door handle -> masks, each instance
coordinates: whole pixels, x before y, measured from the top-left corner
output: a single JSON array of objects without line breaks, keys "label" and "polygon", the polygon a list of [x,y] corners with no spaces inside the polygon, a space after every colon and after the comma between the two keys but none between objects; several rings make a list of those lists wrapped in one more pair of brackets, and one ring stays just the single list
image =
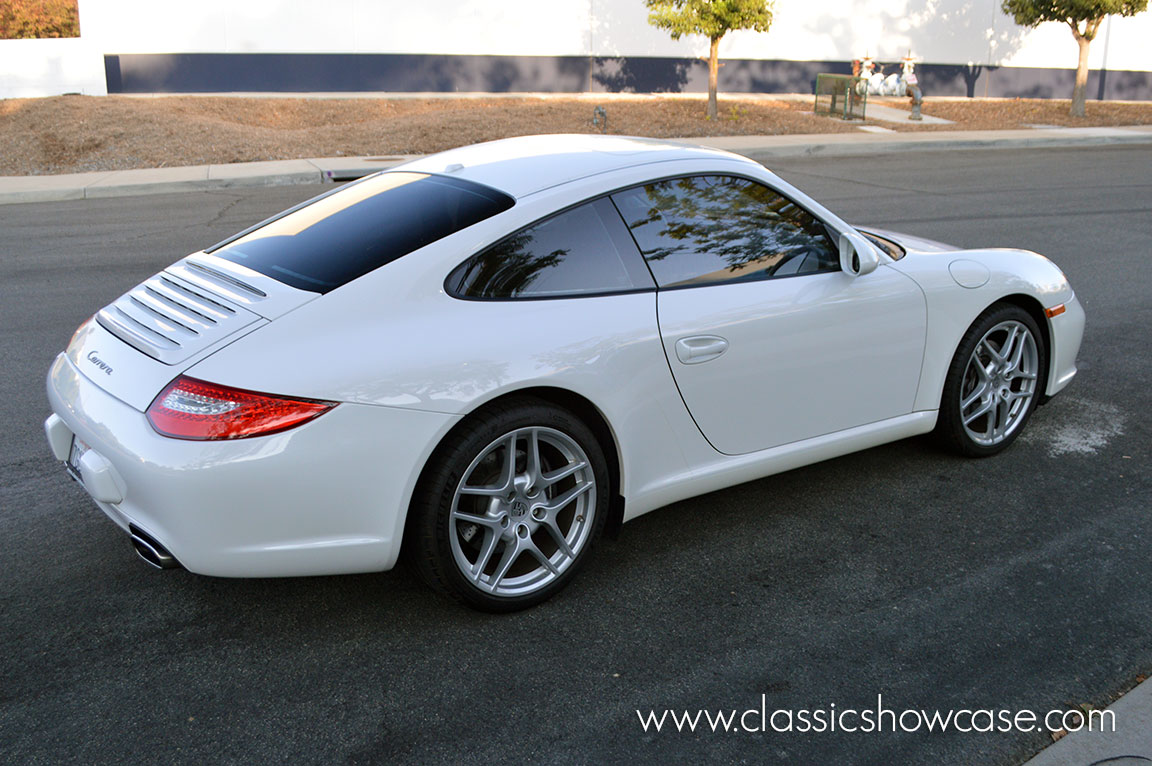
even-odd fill
[{"label": "door handle", "polygon": [[727,340],[721,337],[712,335],[704,335],[682,338],[676,341],[675,346],[676,354],[679,361],[685,364],[697,364],[712,360],[723,354],[728,348],[729,344]]}]

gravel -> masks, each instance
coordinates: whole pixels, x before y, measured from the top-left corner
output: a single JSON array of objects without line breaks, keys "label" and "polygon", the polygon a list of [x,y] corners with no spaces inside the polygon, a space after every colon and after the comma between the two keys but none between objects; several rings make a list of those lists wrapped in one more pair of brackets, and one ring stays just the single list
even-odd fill
[{"label": "gravel", "polygon": [[[726,97],[719,100],[719,120],[707,121],[700,96],[631,96],[587,94],[568,96],[429,98],[285,98],[220,96],[110,97],[69,96],[0,100],[0,175],[30,175],[319,157],[428,153],[471,143],[524,134],[599,131],[591,122],[596,105],[606,107],[609,133],[658,137],[797,134],[855,132],[861,123],[813,115],[810,97]],[[925,100],[924,113],[954,121],[954,125],[930,126],[869,120],[865,122],[900,131],[1013,128],[1040,125],[1102,126],[1152,124],[1152,103],[1089,102],[1086,119],[1068,117],[1068,101],[1011,99]],[[908,108],[908,99],[872,99],[891,107]]]}]

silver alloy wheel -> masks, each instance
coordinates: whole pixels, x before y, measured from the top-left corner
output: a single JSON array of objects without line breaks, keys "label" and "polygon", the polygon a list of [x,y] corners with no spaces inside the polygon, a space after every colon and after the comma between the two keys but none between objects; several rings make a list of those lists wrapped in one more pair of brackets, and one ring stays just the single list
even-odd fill
[{"label": "silver alloy wheel", "polygon": [[964,430],[975,443],[987,447],[995,446],[1010,436],[1024,422],[1036,390],[1039,368],[1039,356],[1036,340],[1027,326],[1016,320],[1006,320],[989,329],[977,344],[969,359],[960,388],[960,415]]},{"label": "silver alloy wheel", "polygon": [[462,574],[481,591],[495,596],[518,596],[538,591],[562,575],[573,563],[589,541],[597,509],[593,465],[577,442],[561,431],[545,427],[525,427],[504,434],[481,451],[464,472],[452,500],[449,534],[454,561]]}]

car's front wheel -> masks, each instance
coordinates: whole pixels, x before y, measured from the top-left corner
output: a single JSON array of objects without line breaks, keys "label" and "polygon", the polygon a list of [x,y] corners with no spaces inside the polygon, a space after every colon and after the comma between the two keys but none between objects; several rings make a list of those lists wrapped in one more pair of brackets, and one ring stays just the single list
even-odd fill
[{"label": "car's front wheel", "polygon": [[945,444],[965,455],[979,457],[995,454],[1010,445],[1023,429],[1039,401],[1046,376],[1047,355],[1043,338],[1035,321],[1028,312],[1013,304],[995,304],[979,316],[963,337],[950,366],[942,398],[937,431]]},{"label": "car's front wheel", "polygon": [[431,586],[486,611],[511,611],[532,606],[552,596],[572,579],[602,530],[607,512],[609,479],[602,449],[590,429],[570,411],[531,398],[498,405],[471,417],[439,447],[422,477],[411,505],[408,546],[418,572]]}]

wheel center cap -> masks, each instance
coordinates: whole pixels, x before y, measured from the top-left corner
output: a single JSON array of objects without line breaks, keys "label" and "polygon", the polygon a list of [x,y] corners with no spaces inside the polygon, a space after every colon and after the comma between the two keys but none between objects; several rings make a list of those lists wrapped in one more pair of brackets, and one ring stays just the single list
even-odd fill
[{"label": "wheel center cap", "polygon": [[529,504],[522,499],[518,497],[511,502],[509,510],[510,516],[515,519],[520,519],[527,515],[529,510]]}]

